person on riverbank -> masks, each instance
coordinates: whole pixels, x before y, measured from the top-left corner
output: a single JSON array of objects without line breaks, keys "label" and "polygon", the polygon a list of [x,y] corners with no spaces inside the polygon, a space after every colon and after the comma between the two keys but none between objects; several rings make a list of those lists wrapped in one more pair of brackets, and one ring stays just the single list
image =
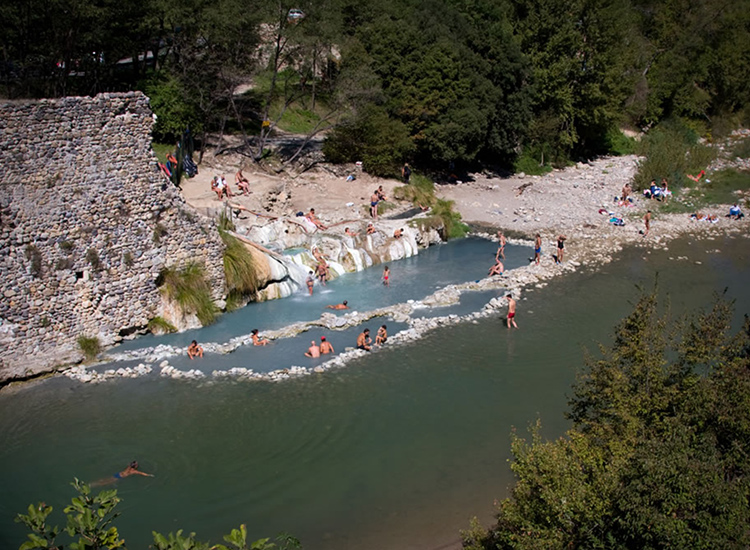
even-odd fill
[{"label": "person on riverbank", "polygon": [[365,328],[361,334],[357,337],[357,343],[356,348],[362,350],[371,351],[371,345],[370,332],[369,328]]},{"label": "person on riverbank", "polygon": [[630,184],[626,182],[623,187],[621,193],[620,204],[623,205],[627,205],[628,201],[629,201],[629,197],[632,191]]},{"label": "person on riverbank", "polygon": [[407,184],[411,183],[410,182],[410,177],[412,172],[410,167],[408,163],[405,163],[403,167],[402,168],[402,175],[403,181]]},{"label": "person on riverbank", "polygon": [[202,347],[198,345],[197,341],[193,340],[187,349],[187,353],[188,357],[192,360],[196,357],[202,358],[204,354],[204,351]]},{"label": "person on riverbank", "polygon": [[154,475],[143,472],[138,469],[139,465],[137,461],[132,461],[125,469],[112,475],[112,477],[96,481],[90,484],[92,487],[110,484],[115,482],[120,479],[134,475],[138,475],[146,477],[155,477]]},{"label": "person on riverbank", "polygon": [[305,216],[307,220],[311,222],[318,229],[325,230],[329,228],[323,224],[317,217],[314,208],[311,208],[307,215]]},{"label": "person on riverbank", "polygon": [[377,221],[378,211],[378,206],[380,199],[376,189],[371,196],[370,209],[370,214],[373,219]]},{"label": "person on riverbank", "polygon": [[538,232],[535,237],[535,247],[534,254],[535,252],[534,261],[536,265],[540,264],[541,251],[541,247],[542,243],[540,234]]},{"label": "person on riverbank", "polygon": [[251,332],[251,336],[253,343],[254,346],[264,346],[269,344],[270,342],[269,340],[261,338],[259,335],[259,333],[258,329],[253,329]]},{"label": "person on riverbank", "polygon": [[649,209],[643,219],[644,221],[645,227],[645,231],[643,234],[644,238],[647,237],[650,231],[651,219],[651,212]]},{"label": "person on riverbank", "polygon": [[403,228],[398,228],[400,229],[395,230],[393,235],[394,239],[400,239],[403,235]]},{"label": "person on riverbank", "polygon": [[390,281],[389,283],[390,275],[390,270],[388,266],[385,266],[382,278],[382,284],[386,286],[390,286]]},{"label": "person on riverbank", "polygon": [[375,228],[373,224],[372,223],[368,223],[367,230],[366,229],[367,235],[370,235],[375,233]]},{"label": "person on riverbank", "polygon": [[382,325],[378,330],[376,335],[375,342],[376,345],[381,345],[386,343],[388,337],[387,332],[387,325]]},{"label": "person on riverbank", "polygon": [[315,281],[313,271],[309,271],[309,274],[306,280],[306,284],[308,289],[309,295],[312,296],[313,295],[314,281]]},{"label": "person on riverbank", "polygon": [[342,303],[333,305],[327,305],[326,307],[327,309],[340,310],[349,309],[348,305],[348,301],[344,300]]},{"label": "person on riverbank", "polygon": [[249,187],[249,182],[242,172],[241,168],[235,173],[235,183],[240,190],[241,190],[243,195],[251,194]]},{"label": "person on riverbank", "polygon": [[566,239],[566,235],[559,235],[557,241],[557,256],[555,260],[557,264],[561,264],[564,259],[564,242]]},{"label": "person on riverbank", "polygon": [[504,267],[503,263],[499,260],[496,260],[496,262],[490,269],[488,273],[488,276],[500,275],[504,275]]},{"label": "person on riverbank", "polygon": [[497,261],[500,259],[505,259],[504,251],[506,243],[506,239],[503,232],[498,232],[499,247],[498,248],[495,259]]},{"label": "person on riverbank", "polygon": [[316,341],[311,341],[311,345],[308,349],[308,350],[304,355],[311,358],[319,358],[321,353],[320,347],[317,345]]},{"label": "person on riverbank", "polygon": [[506,320],[508,329],[512,328],[510,327],[518,328],[515,321],[516,309],[516,301],[513,299],[511,294],[507,294],[506,298],[508,302],[508,311]]},{"label": "person on riverbank", "polygon": [[359,236],[359,234],[360,233],[351,231],[349,227],[346,227],[345,230],[345,235],[349,236],[350,237],[355,238]]},{"label": "person on riverbank", "polygon": [[332,354],[336,352],[330,342],[328,342],[325,336],[321,336],[321,342],[319,348],[321,355]]},{"label": "person on riverbank", "polygon": [[737,203],[735,203],[730,209],[729,214],[726,216],[731,219],[738,220],[744,217],[744,215],[741,210]]}]

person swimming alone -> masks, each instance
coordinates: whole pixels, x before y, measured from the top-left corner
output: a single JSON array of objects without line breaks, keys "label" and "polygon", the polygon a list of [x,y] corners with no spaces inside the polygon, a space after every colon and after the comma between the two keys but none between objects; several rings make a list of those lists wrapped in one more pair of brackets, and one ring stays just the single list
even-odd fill
[{"label": "person swimming alone", "polygon": [[116,481],[132,475],[139,475],[147,477],[155,477],[154,475],[143,472],[138,469],[139,465],[137,461],[132,461],[124,470],[117,472],[110,477],[91,483],[91,486],[98,486],[110,484],[116,482]]}]

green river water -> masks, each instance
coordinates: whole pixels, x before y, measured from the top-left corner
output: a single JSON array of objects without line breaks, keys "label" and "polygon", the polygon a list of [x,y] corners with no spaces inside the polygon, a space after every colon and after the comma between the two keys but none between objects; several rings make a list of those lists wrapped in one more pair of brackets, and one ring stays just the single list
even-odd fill
[{"label": "green river water", "polygon": [[[660,290],[676,312],[711,304],[712,294],[728,286],[730,296],[737,299],[737,322],[750,308],[750,257],[746,238],[693,242],[686,240],[671,243],[669,252],[629,249],[598,272],[581,271],[557,279],[545,288],[526,292],[518,307],[519,330],[508,332],[499,317],[435,330],[417,343],[382,350],[334,371],[277,384],[225,381],[209,384],[149,378],[85,385],[59,378],[2,390],[0,400],[0,548],[18,548],[25,532],[11,519],[29,503],[43,500],[55,507],[54,519],[73,494],[68,484],[75,476],[88,481],[110,476],[135,458],[156,478],[131,477],[118,482],[122,515],[116,522],[130,549],[147,548],[153,531],[196,531],[199,539],[217,541],[232,528],[244,522],[254,538],[288,532],[300,538],[306,550],[442,549],[458,547],[459,529],[466,528],[471,515],[489,523],[494,499],[506,496],[513,479],[509,467],[509,434],[514,426],[522,430],[540,416],[546,437],[560,436],[568,425],[563,415],[576,369],[582,365],[583,348],[595,350],[597,342],[608,342],[613,325],[628,312],[637,295],[636,284],[650,288],[658,271]],[[676,256],[690,256],[690,261],[669,261]]]}]

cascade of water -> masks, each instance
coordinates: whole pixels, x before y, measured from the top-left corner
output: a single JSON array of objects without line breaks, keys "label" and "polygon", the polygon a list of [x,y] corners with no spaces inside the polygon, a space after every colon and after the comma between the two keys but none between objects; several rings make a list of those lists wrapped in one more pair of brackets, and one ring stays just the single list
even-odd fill
[{"label": "cascade of water", "polygon": [[352,259],[356,271],[362,271],[364,268],[362,257],[360,250],[354,249],[347,246],[346,250]]}]

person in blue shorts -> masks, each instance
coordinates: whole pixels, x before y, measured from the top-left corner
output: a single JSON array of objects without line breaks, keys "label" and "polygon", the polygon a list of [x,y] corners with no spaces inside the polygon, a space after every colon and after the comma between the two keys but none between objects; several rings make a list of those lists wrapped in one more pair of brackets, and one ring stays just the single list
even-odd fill
[{"label": "person in blue shorts", "polygon": [[534,260],[536,265],[540,265],[541,247],[541,237],[539,233],[537,233],[535,237],[535,247],[534,254],[535,252]]}]

